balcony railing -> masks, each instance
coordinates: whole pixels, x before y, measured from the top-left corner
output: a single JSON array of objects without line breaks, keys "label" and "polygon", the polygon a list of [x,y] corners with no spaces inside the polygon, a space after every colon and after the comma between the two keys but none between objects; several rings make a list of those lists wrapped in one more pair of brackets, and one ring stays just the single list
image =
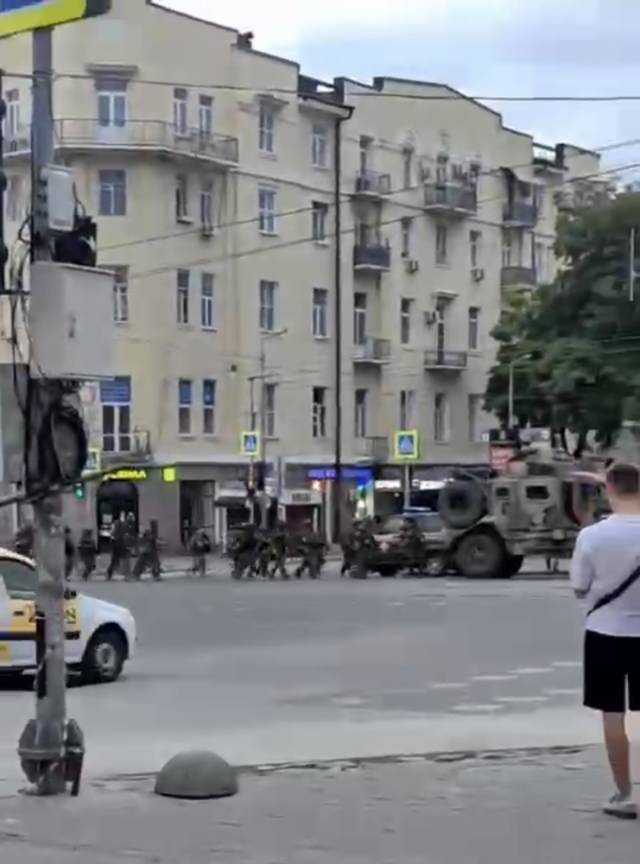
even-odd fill
[{"label": "balcony railing", "polygon": [[387,438],[380,436],[374,436],[357,439],[356,444],[358,456],[363,459],[374,462],[388,462],[390,453],[389,442]]},{"label": "balcony railing", "polygon": [[440,350],[437,349],[425,351],[424,360],[424,368],[429,371],[436,370],[462,371],[466,369],[468,364],[468,355],[466,351],[458,351]]},{"label": "balcony railing", "polygon": [[356,176],[355,189],[355,194],[359,196],[374,197],[378,198],[390,194],[391,190],[391,178],[389,174],[384,174],[369,170],[363,170]]},{"label": "balcony railing", "polygon": [[530,267],[516,266],[504,266],[501,271],[501,282],[502,288],[534,288],[537,283],[537,274],[535,269]]},{"label": "balcony railing", "polygon": [[[123,126],[101,125],[97,119],[59,119],[54,121],[55,140],[57,149],[72,149],[89,150],[101,148],[140,150],[160,150],[224,163],[237,164],[239,156],[238,138],[211,132],[204,132],[198,129],[177,130],[172,123],[152,120],[128,120]],[[6,135],[4,142],[4,155],[28,153],[31,147],[30,138],[30,127],[24,126],[14,136]]]},{"label": "balcony railing", "polygon": [[503,220],[504,224],[510,227],[534,228],[537,223],[538,219],[538,213],[536,205],[532,203],[521,201],[515,201],[503,206]]},{"label": "balcony railing", "polygon": [[431,182],[425,184],[424,193],[424,204],[425,210],[436,213],[462,216],[477,213],[477,188],[472,185],[452,182],[439,184]]},{"label": "balcony railing", "polygon": [[390,362],[391,348],[391,344],[390,340],[378,338],[368,338],[364,343],[354,345],[353,354],[354,363],[377,364],[385,364]]},{"label": "balcony railing", "polygon": [[391,250],[388,242],[368,242],[356,244],[354,248],[354,269],[357,271],[389,271],[391,264]]},{"label": "balcony railing", "polygon": [[102,439],[102,461],[104,465],[130,465],[145,464],[153,461],[153,455],[150,431],[137,429],[129,433],[103,434]]}]

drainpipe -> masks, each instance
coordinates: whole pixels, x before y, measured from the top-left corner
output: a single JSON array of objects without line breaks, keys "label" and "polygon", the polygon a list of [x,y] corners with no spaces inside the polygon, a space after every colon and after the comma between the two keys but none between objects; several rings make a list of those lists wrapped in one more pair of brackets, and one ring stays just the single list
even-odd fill
[{"label": "drainpipe", "polygon": [[342,235],[341,190],[342,170],[341,166],[342,148],[342,125],[344,118],[338,116],[335,123],[334,148],[334,200],[335,222],[335,273],[334,277],[335,349],[335,476],[333,488],[333,543],[340,542],[343,534],[342,515],[343,506],[342,457],[342,339]]}]

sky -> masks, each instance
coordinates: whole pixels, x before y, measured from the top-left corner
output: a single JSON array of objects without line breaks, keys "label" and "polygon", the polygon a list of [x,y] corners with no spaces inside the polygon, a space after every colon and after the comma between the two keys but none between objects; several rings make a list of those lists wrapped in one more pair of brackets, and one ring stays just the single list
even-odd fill
[{"label": "sky", "polygon": [[[615,95],[640,93],[640,54],[637,47],[640,28],[640,4],[632,0],[405,0],[325,0],[321,3],[289,0],[161,0],[165,5],[243,30],[254,31],[256,49],[283,55],[299,62],[305,73],[330,80],[339,74],[367,81],[378,74],[444,82],[473,96]],[[640,137],[640,101],[607,103],[487,103],[503,113],[506,124],[531,133],[544,142],[567,141],[591,148]],[[609,166],[640,160],[640,145],[612,151],[607,158]]]}]

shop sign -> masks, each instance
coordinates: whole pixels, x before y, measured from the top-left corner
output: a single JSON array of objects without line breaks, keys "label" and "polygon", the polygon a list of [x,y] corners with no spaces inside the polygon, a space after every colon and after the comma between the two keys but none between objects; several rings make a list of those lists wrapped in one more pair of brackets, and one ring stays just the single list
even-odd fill
[{"label": "shop sign", "polygon": [[122,469],[105,475],[103,479],[106,481],[143,481],[148,479],[147,471],[143,469]]},{"label": "shop sign", "polygon": [[384,492],[398,492],[402,491],[402,481],[398,479],[383,479],[375,481],[374,486],[375,491]]},{"label": "shop sign", "polygon": [[[346,467],[341,470],[342,480],[353,480],[362,485],[365,485],[373,480],[373,471],[369,468],[350,468]],[[332,467],[315,467],[309,469],[307,472],[308,479],[322,481],[331,480],[335,480],[336,476],[336,470]]]}]

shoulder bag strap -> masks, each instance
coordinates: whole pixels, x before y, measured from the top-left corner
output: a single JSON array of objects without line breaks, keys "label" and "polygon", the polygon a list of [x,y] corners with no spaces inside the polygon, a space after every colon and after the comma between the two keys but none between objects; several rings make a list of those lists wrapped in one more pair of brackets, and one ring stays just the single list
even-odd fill
[{"label": "shoulder bag strap", "polygon": [[588,614],[589,615],[609,604],[621,596],[634,584],[640,579],[640,565],[638,565],[625,581],[616,588],[598,600]]}]

